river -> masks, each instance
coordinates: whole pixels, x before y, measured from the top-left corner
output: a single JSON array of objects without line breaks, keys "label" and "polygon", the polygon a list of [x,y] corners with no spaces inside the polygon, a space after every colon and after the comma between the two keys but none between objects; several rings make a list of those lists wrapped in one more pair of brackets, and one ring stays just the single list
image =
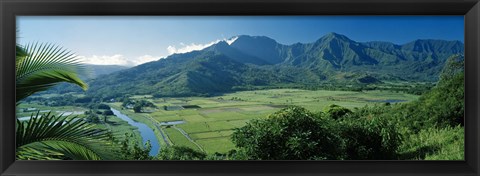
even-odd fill
[{"label": "river", "polygon": [[111,108],[111,109],[115,116],[116,116],[125,121],[126,121],[131,125],[137,127],[143,140],[144,145],[148,139],[150,142],[152,147],[151,150],[149,154],[152,156],[156,156],[158,153],[160,149],[160,145],[158,140],[155,135],[153,130],[146,125],[146,124],[134,121],[129,117],[127,115],[123,114],[119,111],[115,109]]}]

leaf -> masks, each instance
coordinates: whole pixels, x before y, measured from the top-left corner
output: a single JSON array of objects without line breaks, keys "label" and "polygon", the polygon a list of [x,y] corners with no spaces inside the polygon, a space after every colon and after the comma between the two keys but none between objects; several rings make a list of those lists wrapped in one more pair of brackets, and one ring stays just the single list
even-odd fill
[{"label": "leaf", "polygon": [[81,65],[74,54],[58,46],[50,44],[42,44],[34,43],[36,44],[31,44],[22,49],[22,47],[17,45],[16,74],[16,98],[17,102],[36,92],[45,90],[62,82],[67,82],[75,84],[79,86],[84,90],[88,90],[88,85],[79,78],[78,74],[83,73],[87,70]]},{"label": "leaf", "polygon": [[31,119],[27,121],[21,121],[17,119],[16,141],[17,151],[17,158],[36,159],[44,159],[48,158],[59,159],[96,160],[105,159],[113,159],[117,158],[116,150],[110,140],[108,131],[95,129],[91,127],[93,126],[80,119],[76,118],[67,119],[67,117],[55,116],[50,113],[39,115],[41,114],[32,115]]}]

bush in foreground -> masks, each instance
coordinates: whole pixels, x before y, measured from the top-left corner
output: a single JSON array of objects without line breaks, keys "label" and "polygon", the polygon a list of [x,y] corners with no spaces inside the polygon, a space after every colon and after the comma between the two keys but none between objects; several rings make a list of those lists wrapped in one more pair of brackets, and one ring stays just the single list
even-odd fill
[{"label": "bush in foreground", "polygon": [[322,119],[303,108],[299,107],[290,107],[269,115],[267,119],[257,119],[249,122],[243,127],[238,129],[232,134],[232,139],[236,146],[244,150],[249,159],[262,160],[308,160],[323,159],[334,160],[342,158],[342,153],[343,143],[337,132],[328,119]]}]

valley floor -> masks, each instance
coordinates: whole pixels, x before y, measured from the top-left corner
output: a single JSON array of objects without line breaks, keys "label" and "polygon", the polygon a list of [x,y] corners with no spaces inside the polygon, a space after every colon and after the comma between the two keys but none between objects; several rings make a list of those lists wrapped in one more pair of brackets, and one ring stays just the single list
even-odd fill
[{"label": "valley floor", "polygon": [[[168,137],[160,143],[169,143],[170,145],[185,146],[212,154],[217,152],[220,153],[225,153],[235,148],[230,139],[234,129],[244,126],[250,120],[256,118],[265,118],[272,113],[290,105],[295,105],[304,107],[313,112],[323,111],[324,107],[334,104],[349,108],[362,107],[368,105],[391,103],[398,103],[416,100],[419,96],[407,94],[385,91],[366,91],[362,92],[342,91],[332,91],[320,90],[314,91],[295,89],[273,89],[271,90],[243,91],[214,97],[193,97],[171,98],[153,98],[149,95],[139,95],[132,97],[135,99],[144,99],[153,103],[159,108],[155,109],[146,109],[146,113],[138,113],[148,119],[153,119],[154,121],[148,120],[159,127],[162,133]],[[120,106],[122,103],[111,103],[112,106]],[[170,126],[169,122],[175,123]],[[157,138],[162,139],[159,135]]]},{"label": "valley floor", "polygon": [[[107,103],[112,107],[127,115],[132,119],[145,124],[153,130],[159,142],[161,147],[170,146],[185,146],[208,154],[225,153],[235,148],[230,138],[234,129],[242,127],[250,120],[256,118],[265,118],[270,114],[290,105],[301,106],[313,112],[323,111],[325,107],[334,104],[353,109],[357,107],[370,106],[377,104],[410,102],[416,99],[420,96],[390,91],[341,91],[286,89],[272,89],[268,90],[244,91],[213,97],[191,97],[169,98],[154,98],[150,95],[137,95],[130,98],[138,100],[146,100],[152,102],[158,108],[144,108],[143,113],[134,113],[132,109],[123,108],[120,102]],[[89,110],[81,107],[65,106],[53,107],[27,103],[22,103],[17,112],[18,117],[30,116],[34,110],[44,112],[51,110],[59,114],[63,112],[69,112],[82,118],[84,112]],[[122,139],[125,132],[134,132],[137,139],[141,137],[136,128],[123,121],[115,116],[109,116],[107,123],[103,122],[95,125],[99,128],[110,129]],[[29,108],[33,111],[22,112]]]}]

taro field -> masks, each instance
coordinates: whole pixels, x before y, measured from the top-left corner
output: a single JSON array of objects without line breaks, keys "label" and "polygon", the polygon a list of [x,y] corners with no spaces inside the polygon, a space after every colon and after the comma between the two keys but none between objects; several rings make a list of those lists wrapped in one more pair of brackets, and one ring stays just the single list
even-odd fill
[{"label": "taro field", "polygon": [[360,107],[382,103],[401,103],[416,100],[419,96],[402,93],[398,93],[387,91],[371,91],[363,92],[341,91],[329,91],[321,90],[315,91],[292,89],[274,89],[270,90],[244,91],[212,97],[193,97],[171,98],[153,98],[147,95],[136,96],[135,99],[143,99],[153,102],[158,108],[152,112],[146,113],[156,124],[165,137],[163,143],[167,143],[170,145],[185,146],[211,154],[216,153],[225,153],[235,148],[230,138],[235,128],[243,127],[250,120],[256,118],[265,118],[270,114],[284,107],[291,105],[295,105],[304,107],[313,112],[323,111],[326,106],[335,104],[349,108]]}]

